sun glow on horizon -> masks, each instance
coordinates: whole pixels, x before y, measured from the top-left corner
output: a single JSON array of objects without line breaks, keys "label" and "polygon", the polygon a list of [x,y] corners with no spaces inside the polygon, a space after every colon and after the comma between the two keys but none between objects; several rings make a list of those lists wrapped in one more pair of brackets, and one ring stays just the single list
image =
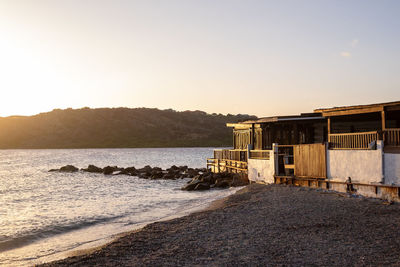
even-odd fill
[{"label": "sun glow on horizon", "polygon": [[[400,21],[395,11],[399,4],[392,2],[378,9],[376,4],[366,4],[360,12],[358,3],[350,1],[345,5],[310,0],[305,3],[280,3],[254,0],[251,4],[238,1],[213,1],[195,2],[174,0],[164,3],[149,1],[120,1],[116,3],[107,1],[5,1],[0,2],[0,88],[1,92],[0,117],[15,115],[32,115],[58,108],[103,107],[156,107],[162,109],[171,108],[177,110],[201,110],[211,113],[253,114],[259,116],[292,114],[309,111],[319,107],[394,101],[400,99],[400,81],[397,74],[400,64],[398,28],[387,26]],[[308,3],[311,8],[307,10],[307,16],[298,16],[297,10]],[[381,20],[372,21],[369,17],[372,13]],[[376,36],[387,41],[377,43]]]}]

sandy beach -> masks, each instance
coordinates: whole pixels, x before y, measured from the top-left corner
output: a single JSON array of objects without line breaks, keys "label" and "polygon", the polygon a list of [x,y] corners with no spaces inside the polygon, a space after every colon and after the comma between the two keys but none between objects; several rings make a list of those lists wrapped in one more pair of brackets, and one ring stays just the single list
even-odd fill
[{"label": "sandy beach", "polygon": [[381,200],[350,196],[322,190],[289,186],[252,184],[232,195],[216,202],[206,210],[168,221],[153,223],[140,230],[128,234],[105,246],[81,255],[45,264],[44,266],[258,266],[383,266],[400,266],[400,205],[396,203],[388,203]]}]

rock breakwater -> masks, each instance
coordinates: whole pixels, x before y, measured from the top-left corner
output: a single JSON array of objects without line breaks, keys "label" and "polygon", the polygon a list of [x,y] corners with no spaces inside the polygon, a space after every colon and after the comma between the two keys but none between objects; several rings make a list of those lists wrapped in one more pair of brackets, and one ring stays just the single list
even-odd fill
[{"label": "rock breakwater", "polygon": [[188,178],[193,178],[185,185],[180,189],[188,191],[199,190],[207,190],[211,188],[224,188],[247,185],[249,182],[246,176],[236,173],[213,173],[209,170],[205,168],[191,168],[187,166],[177,166],[173,165],[165,170],[159,167],[152,167],[148,165],[142,168],[129,167],[125,168],[116,166],[107,166],[102,168],[94,165],[90,165],[86,168],[80,169],[72,165],[67,165],[57,169],[52,169],[48,172],[64,172],[71,173],[79,171],[93,173],[101,173],[105,175],[123,175],[136,176],[143,179],[150,179],[154,180],[157,179],[172,180]]}]

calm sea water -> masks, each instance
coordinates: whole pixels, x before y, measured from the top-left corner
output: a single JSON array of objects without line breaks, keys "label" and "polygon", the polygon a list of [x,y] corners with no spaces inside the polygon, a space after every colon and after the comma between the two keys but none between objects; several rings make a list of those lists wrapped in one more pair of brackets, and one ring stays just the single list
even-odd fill
[{"label": "calm sea water", "polygon": [[78,173],[49,173],[48,169],[57,168],[69,164],[82,168],[92,164],[102,167],[109,165],[117,165],[123,167],[134,166],[138,168],[148,165],[166,168],[172,165],[187,165],[191,167],[205,167],[206,158],[211,157],[213,148],[156,148],[152,149],[110,149],[34,150],[0,150],[0,265],[18,266],[35,264],[62,258],[83,249],[94,247],[111,241],[117,234],[139,228],[150,222],[184,215],[192,211],[201,209],[214,200],[231,194],[238,189],[212,190],[204,192],[187,192],[180,189],[188,180],[147,180],[124,175],[114,176],[106,176],[102,174]]}]

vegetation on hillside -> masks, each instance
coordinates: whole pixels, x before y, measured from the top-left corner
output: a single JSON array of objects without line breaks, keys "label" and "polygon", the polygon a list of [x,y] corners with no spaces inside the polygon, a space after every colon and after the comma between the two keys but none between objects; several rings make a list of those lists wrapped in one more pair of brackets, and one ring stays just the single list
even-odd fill
[{"label": "vegetation on hillside", "polygon": [[58,109],[33,116],[16,116],[0,118],[0,148],[122,148],[145,147],[184,147],[207,146],[232,146],[232,130],[226,127],[226,122],[236,122],[254,118],[248,115],[234,115],[210,114],[200,111],[190,111],[178,112],[170,109],[166,110],[143,108],[104,108],[96,109],[85,108],[81,109],[70,109],[62,110]]}]

